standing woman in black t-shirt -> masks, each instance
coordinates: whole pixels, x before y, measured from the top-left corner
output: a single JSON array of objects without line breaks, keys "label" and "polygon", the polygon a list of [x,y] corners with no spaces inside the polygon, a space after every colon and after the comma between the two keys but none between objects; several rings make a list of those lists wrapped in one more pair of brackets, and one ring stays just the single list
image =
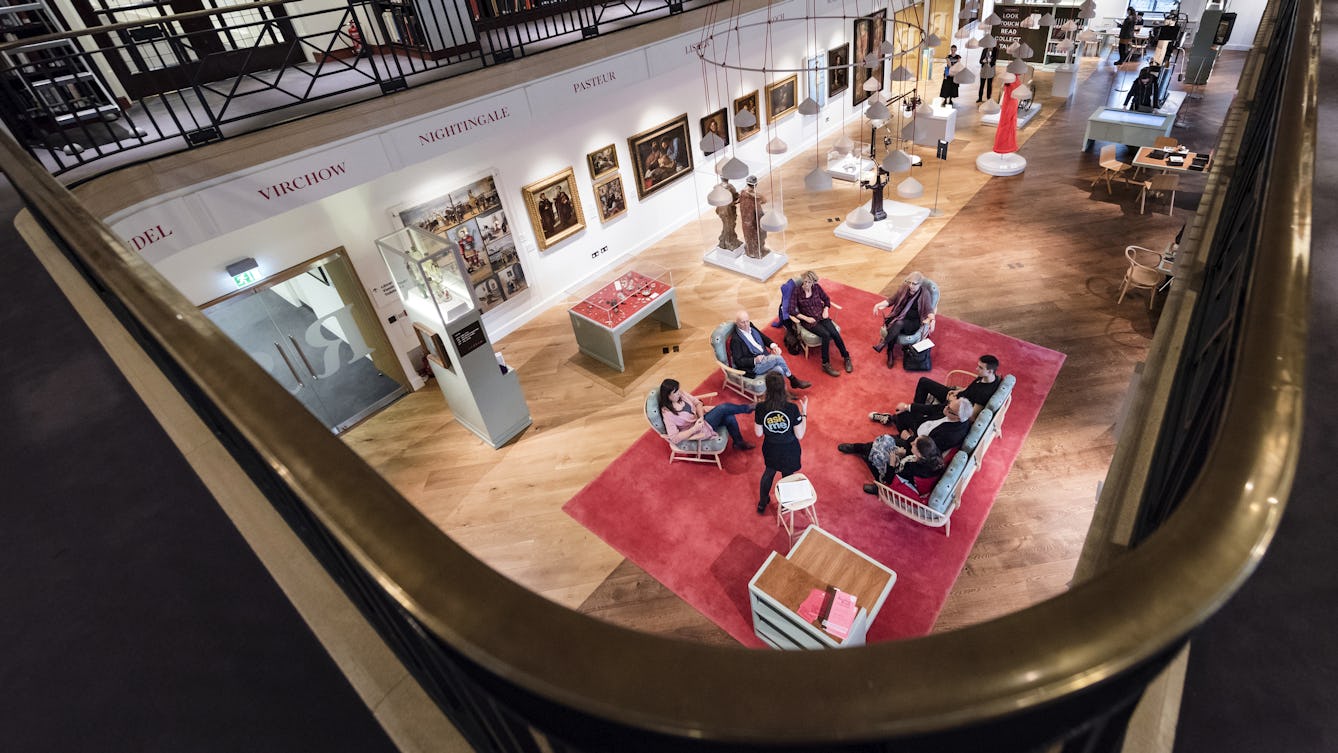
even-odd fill
[{"label": "standing woman in black t-shirt", "polygon": [[770,501],[771,489],[777,474],[788,475],[798,472],[801,467],[801,449],[799,441],[805,434],[807,425],[808,399],[803,397],[798,404],[791,401],[783,376],[775,371],[767,373],[765,378],[766,394],[755,410],[755,434],[763,439],[762,450],[765,466],[761,479],[757,509],[758,514],[764,514]]}]

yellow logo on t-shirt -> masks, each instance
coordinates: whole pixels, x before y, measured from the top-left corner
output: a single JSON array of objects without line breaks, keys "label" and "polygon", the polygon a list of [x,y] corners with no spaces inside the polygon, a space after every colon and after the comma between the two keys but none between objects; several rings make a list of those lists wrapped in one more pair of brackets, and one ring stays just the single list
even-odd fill
[{"label": "yellow logo on t-shirt", "polygon": [[791,427],[789,415],[782,411],[770,411],[763,416],[763,425],[766,431],[778,434],[783,434],[789,431]]}]

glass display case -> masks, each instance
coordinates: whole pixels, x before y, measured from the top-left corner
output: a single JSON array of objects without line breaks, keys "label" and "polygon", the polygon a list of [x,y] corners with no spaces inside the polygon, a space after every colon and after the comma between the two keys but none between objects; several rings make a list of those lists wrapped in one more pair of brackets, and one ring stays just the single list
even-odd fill
[{"label": "glass display case", "polygon": [[463,266],[455,246],[446,240],[416,227],[408,226],[376,240],[375,243],[387,266],[401,299],[407,307],[430,322],[436,321],[443,327],[461,315],[478,307],[472,296],[472,288],[462,270]]},{"label": "glass display case", "polygon": [[581,352],[620,371],[626,368],[621,339],[622,335],[642,320],[651,317],[672,328],[679,328],[675,293],[669,271],[653,262],[638,261],[577,290],[569,314],[575,336]]},{"label": "glass display case", "polygon": [[666,268],[652,262],[640,261],[616,271],[612,276],[582,287],[574,295],[574,304],[570,311],[613,330],[645,309],[653,307],[660,297],[672,289],[671,273]]}]

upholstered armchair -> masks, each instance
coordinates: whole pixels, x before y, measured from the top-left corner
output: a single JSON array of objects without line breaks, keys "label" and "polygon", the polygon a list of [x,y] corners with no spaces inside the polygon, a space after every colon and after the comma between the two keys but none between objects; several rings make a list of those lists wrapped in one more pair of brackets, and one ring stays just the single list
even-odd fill
[{"label": "upholstered armchair", "polygon": [[759,402],[765,394],[766,390],[764,377],[748,377],[745,372],[731,366],[728,348],[728,342],[734,331],[735,325],[733,321],[727,321],[714,328],[711,337],[711,345],[718,364],[724,376],[725,386],[753,403]]},{"label": "upholstered armchair", "polygon": [[[799,286],[793,279],[789,279],[781,286],[782,302],[778,314],[778,321],[787,328],[793,325],[803,347],[806,359],[810,349],[820,347],[821,339],[815,334],[806,328],[803,323],[797,319],[789,317],[787,309],[794,292]],[[840,327],[833,321],[839,331]]]},{"label": "upholstered armchair", "polygon": [[653,429],[670,446],[670,461],[683,460],[691,462],[713,463],[720,467],[719,455],[726,449],[728,442],[727,430],[722,426],[712,438],[697,440],[687,440],[676,443],[670,440],[667,429],[660,411],[657,390],[652,390],[648,393],[645,403],[645,410],[647,419]]}]

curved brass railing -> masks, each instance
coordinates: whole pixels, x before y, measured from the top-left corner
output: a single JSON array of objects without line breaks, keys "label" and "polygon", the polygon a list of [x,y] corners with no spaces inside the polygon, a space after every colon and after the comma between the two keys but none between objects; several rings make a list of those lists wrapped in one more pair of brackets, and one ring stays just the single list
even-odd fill
[{"label": "curved brass railing", "polygon": [[[1293,135],[1276,143],[1259,237],[1268,239],[1267,253],[1258,253],[1240,326],[1235,375],[1220,430],[1232,440],[1216,444],[1177,511],[1142,545],[1063,595],[1011,615],[953,632],[835,652],[771,652],[701,646],[619,628],[562,608],[504,578],[449,539],[314,419],[292,417],[290,397],[174,289],[6,138],[0,161],[37,215],[58,233],[75,257],[160,347],[349,554],[440,645],[444,658],[534,730],[580,746],[616,734],[639,736],[639,749],[665,749],[696,742],[833,747],[845,744],[934,739],[938,751],[979,747],[980,740],[954,747],[962,730],[988,731],[1001,751],[1062,738],[1056,728],[1044,733],[1012,723],[1052,714],[1073,730],[1097,714],[1079,715],[1068,706],[1132,678],[1141,683],[1190,632],[1223,604],[1255,568],[1277,526],[1292,481],[1299,443],[1301,398],[1308,278],[1311,167],[1314,153],[1318,7],[1314,0],[1301,0],[1277,131]],[[1173,365],[1144,381],[1171,378]]]}]

